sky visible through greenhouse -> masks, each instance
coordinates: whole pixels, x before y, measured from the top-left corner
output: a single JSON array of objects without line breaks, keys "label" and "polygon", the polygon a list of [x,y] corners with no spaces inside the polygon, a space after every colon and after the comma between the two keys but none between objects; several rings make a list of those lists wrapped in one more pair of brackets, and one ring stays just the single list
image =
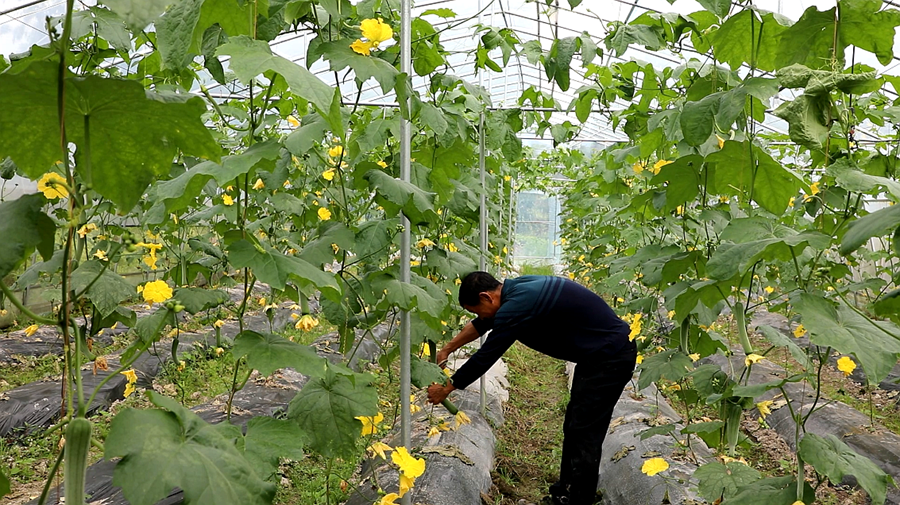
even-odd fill
[{"label": "sky visible through greenhouse", "polygon": [[[703,9],[695,0],[679,0],[671,4],[666,0],[586,0],[573,10],[564,1],[557,7],[547,7],[545,2],[517,0],[425,0],[414,3],[413,14],[418,15],[430,9],[448,8],[457,14],[455,18],[445,21],[431,15],[435,29],[445,29],[441,36],[442,45],[453,54],[449,57],[452,73],[487,90],[495,107],[516,107],[521,94],[530,87],[551,93],[563,109],[568,107],[586,80],[581,65],[573,65],[572,84],[567,91],[562,91],[547,79],[544,69],[528,62],[524,55],[514,55],[502,73],[488,70],[476,73],[473,53],[478,37],[473,36],[479,25],[513,29],[522,41],[539,40],[546,51],[556,37],[577,36],[587,31],[601,48],[609,23],[615,21],[628,22],[647,12],[671,12],[687,14]],[[1,0],[0,6],[0,44],[5,54],[25,52],[32,44],[45,44],[48,40],[45,18],[59,15],[65,8],[64,0]],[[676,67],[691,59],[706,63],[709,59],[686,46],[679,55],[667,50],[651,51],[633,46],[620,56],[604,50],[601,64],[634,60],[653,64],[655,68]],[[626,139],[623,133],[615,131],[602,114],[593,114],[582,128],[577,140],[598,147]],[[811,6],[827,9],[835,4],[832,0],[759,0],[752,3],[759,8],[778,13],[791,20],[797,20],[805,9]],[[284,34],[270,44],[275,52],[298,63],[304,63],[310,35]],[[396,102],[393,93],[385,95],[372,78],[364,88],[359,102],[366,104],[390,106]],[[874,55],[859,49],[854,56],[848,53],[847,60],[872,66],[880,73],[889,73],[900,65],[897,58],[887,67],[880,65]],[[207,76],[212,95],[223,98],[243,96],[243,90],[219,85]],[[311,69],[328,84],[335,84],[335,76],[321,60],[312,64]],[[786,134],[786,123],[768,114],[763,128]],[[871,125],[861,125],[860,140],[875,140],[879,132]],[[526,146],[541,147],[551,141],[523,133]],[[558,112],[553,115],[552,122],[559,123],[567,120],[579,124],[573,113]],[[351,100],[352,77],[341,76],[341,84],[346,100]],[[420,89],[428,84],[420,76],[413,84]],[[93,0],[75,2],[82,8],[95,4]]]}]

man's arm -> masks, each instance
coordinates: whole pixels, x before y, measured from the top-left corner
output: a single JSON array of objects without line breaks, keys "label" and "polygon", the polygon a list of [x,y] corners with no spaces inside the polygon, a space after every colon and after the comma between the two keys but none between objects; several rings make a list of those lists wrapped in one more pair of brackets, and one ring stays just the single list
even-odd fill
[{"label": "man's arm", "polygon": [[449,355],[465,345],[473,341],[479,337],[479,334],[472,322],[468,322],[459,333],[439,350],[436,357],[437,362],[442,368],[446,365]]}]

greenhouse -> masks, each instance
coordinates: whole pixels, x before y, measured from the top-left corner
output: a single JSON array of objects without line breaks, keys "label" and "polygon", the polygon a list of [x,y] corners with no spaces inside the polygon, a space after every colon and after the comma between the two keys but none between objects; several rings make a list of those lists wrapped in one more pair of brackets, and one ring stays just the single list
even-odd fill
[{"label": "greenhouse", "polygon": [[900,3],[883,0],[0,0],[0,502],[4,504],[391,505],[777,505],[900,504],[900,211]]}]

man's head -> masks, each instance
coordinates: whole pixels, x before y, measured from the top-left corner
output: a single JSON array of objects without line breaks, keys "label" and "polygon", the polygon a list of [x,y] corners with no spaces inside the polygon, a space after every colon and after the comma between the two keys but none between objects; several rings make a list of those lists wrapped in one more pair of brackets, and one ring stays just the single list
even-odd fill
[{"label": "man's head", "polygon": [[459,292],[459,301],[461,306],[481,318],[490,318],[495,315],[500,306],[502,284],[488,272],[476,271],[466,275],[462,280]]}]

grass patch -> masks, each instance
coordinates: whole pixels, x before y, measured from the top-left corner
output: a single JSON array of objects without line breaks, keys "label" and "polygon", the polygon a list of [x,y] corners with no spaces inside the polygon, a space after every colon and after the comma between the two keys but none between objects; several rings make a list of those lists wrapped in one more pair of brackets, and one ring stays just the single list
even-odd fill
[{"label": "grass patch", "polygon": [[290,461],[281,465],[281,473],[282,477],[274,503],[278,505],[327,505],[341,503],[349,499],[356,485],[349,483],[356,470],[358,462],[354,460],[335,459],[330,461],[318,455],[309,454],[302,461]]},{"label": "grass patch", "polygon": [[496,432],[498,438],[496,464],[493,479],[496,489],[492,497],[496,505],[509,505],[517,503],[519,499],[536,502],[547,494],[549,486],[557,480],[563,440],[562,426],[569,397],[564,363],[516,343],[504,356],[509,369],[509,377],[512,384],[510,398],[505,407],[505,422]]},{"label": "grass patch", "polygon": [[3,373],[0,377],[0,392],[7,391],[17,387],[49,377],[57,377],[62,375],[64,365],[62,356],[50,355],[38,356],[40,357],[22,356],[20,363],[4,365]]}]

